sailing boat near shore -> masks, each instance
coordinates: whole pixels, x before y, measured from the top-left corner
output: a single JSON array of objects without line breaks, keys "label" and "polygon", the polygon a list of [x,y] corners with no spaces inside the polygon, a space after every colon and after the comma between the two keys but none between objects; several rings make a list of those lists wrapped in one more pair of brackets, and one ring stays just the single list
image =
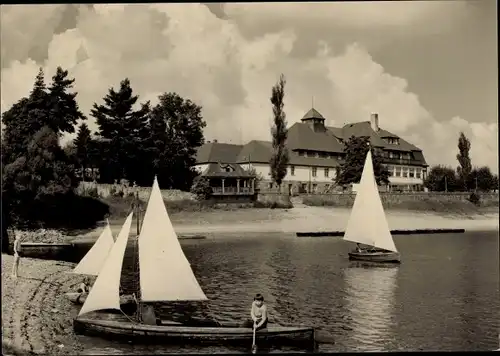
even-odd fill
[{"label": "sailing boat near shore", "polygon": [[128,217],[108,257],[105,262],[87,299],[73,323],[75,332],[101,336],[135,338],[162,343],[179,342],[183,344],[192,343],[248,342],[248,347],[254,336],[259,341],[288,343],[314,346],[314,329],[309,327],[268,327],[255,333],[252,328],[243,327],[233,324],[223,324],[210,320],[186,324],[168,320],[161,320],[155,316],[152,306],[145,303],[179,301],[206,301],[207,297],[200,286],[182,249],[167,212],[156,178],[155,178],[138,239],[139,275],[139,288],[137,298],[139,313],[133,318],[125,315],[110,318],[105,311],[111,309],[120,310],[118,295],[122,265],[132,217],[132,212]]},{"label": "sailing boat near shore", "polygon": [[[352,210],[343,239],[347,241],[358,243],[357,249],[349,253],[349,259],[356,260],[374,262],[389,262],[400,263],[400,255],[396,247],[390,231],[378,189],[374,173],[371,150],[369,148],[366,158],[360,181]],[[359,244],[366,245],[362,249]]]},{"label": "sailing boat near shore", "polygon": [[[112,233],[109,223],[109,221],[107,221],[105,228],[92,247],[77,265],[70,273],[88,276],[97,276],[104,264],[115,242]],[[83,304],[86,300],[88,293],[86,292],[68,292],[64,294],[70,301],[76,304]],[[121,305],[135,303],[132,295],[123,295],[119,297]]]}]

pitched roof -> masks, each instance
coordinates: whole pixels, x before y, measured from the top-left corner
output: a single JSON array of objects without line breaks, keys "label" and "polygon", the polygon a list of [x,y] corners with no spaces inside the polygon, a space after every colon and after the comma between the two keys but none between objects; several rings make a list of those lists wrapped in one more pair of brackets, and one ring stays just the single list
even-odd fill
[{"label": "pitched roof", "polygon": [[302,120],[317,119],[325,120],[325,119],[316,109],[312,108],[303,116]]},{"label": "pitched roof", "polygon": [[328,130],[315,132],[308,123],[295,123],[289,128],[288,133],[287,145],[290,150],[303,149],[315,151],[319,151],[340,153],[344,151],[344,146],[332,131]]},{"label": "pitched roof", "polygon": [[243,146],[241,145],[230,144],[224,143],[212,142],[210,143],[206,143],[198,148],[196,158],[197,164],[210,163],[216,163],[220,162],[225,163],[234,163],[237,157]]},{"label": "pitched roof", "polygon": [[239,164],[215,163],[210,163],[206,169],[202,173],[203,176],[208,177],[222,177],[245,178],[249,178],[254,177],[254,175],[242,168]]},{"label": "pitched roof", "polygon": [[[346,142],[352,135],[358,137],[363,136],[370,137],[370,142],[373,146],[380,147],[390,150],[404,151],[408,152],[413,151],[422,151],[419,148],[411,144],[405,140],[394,134],[388,131],[381,129],[377,132],[373,130],[369,121],[362,122],[350,124],[345,125],[342,129],[343,137]],[[399,145],[390,144],[383,140],[383,138],[387,137],[399,138]]]}]

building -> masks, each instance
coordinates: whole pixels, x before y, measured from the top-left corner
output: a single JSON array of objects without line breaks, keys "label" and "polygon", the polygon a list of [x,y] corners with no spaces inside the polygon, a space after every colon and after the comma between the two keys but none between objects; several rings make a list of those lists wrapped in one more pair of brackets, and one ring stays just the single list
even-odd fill
[{"label": "building", "polygon": [[[372,113],[369,121],[347,124],[340,128],[325,126],[325,118],[313,108],[305,114],[300,123],[295,123],[289,128],[287,146],[289,150],[290,160],[288,170],[283,185],[290,192],[328,192],[338,189],[335,185],[334,180],[339,171],[344,154],[344,143],[352,136],[360,137],[365,136],[370,138],[370,142],[381,155],[390,173],[390,184],[387,189],[393,191],[422,191],[428,165],[425,160],[422,150],[394,134],[380,128],[378,114]],[[274,189],[268,164],[272,154],[272,147],[270,142],[253,140],[244,145],[239,145],[220,143],[216,141],[207,143],[199,148],[197,158],[197,167],[200,173],[206,172],[210,164],[228,163],[239,165],[247,170],[253,168],[262,179],[258,187],[263,190]]]}]

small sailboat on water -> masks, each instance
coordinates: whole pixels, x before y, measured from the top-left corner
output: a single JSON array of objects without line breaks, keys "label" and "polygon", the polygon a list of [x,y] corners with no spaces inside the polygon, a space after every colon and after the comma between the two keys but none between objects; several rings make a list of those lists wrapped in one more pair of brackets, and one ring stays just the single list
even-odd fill
[{"label": "small sailboat on water", "polygon": [[[109,221],[107,221],[105,228],[92,247],[77,265],[70,273],[86,276],[97,276],[105,262],[115,242],[113,238],[111,229],[109,225]],[[88,292],[82,291],[84,292],[68,292],[64,294],[70,301],[76,304],[83,304],[88,296]],[[134,304],[135,302],[132,295],[120,295],[120,304]]]},{"label": "small sailboat on water", "polygon": [[191,343],[230,342],[251,342],[255,337],[257,341],[288,343],[304,345],[314,347],[314,329],[310,327],[290,327],[270,326],[255,333],[252,328],[241,327],[236,324],[222,324],[215,321],[205,320],[198,325],[186,324],[169,320],[161,320],[155,316],[152,306],[146,303],[181,301],[206,301],[207,299],[192,270],[189,262],[183,252],[165,207],[157,181],[155,178],[138,239],[139,287],[137,295],[138,311],[134,317],[109,317],[105,310],[120,310],[118,295],[122,264],[132,217],[132,212],[128,217],[85,302],[73,324],[76,333],[92,334],[101,336],[135,338],[162,343],[179,342],[183,344]]},{"label": "small sailboat on water", "polygon": [[344,240],[357,243],[357,249],[349,253],[349,259],[354,260],[373,262],[389,262],[400,263],[400,255],[396,247],[390,231],[378,189],[374,173],[371,150],[369,148],[366,158],[360,181],[351,214],[343,238]]}]

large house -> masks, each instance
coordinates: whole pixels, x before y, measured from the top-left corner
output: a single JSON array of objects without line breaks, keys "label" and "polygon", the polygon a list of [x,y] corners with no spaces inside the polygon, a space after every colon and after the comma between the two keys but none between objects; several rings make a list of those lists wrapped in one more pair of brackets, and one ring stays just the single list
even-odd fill
[{"label": "large house", "polygon": [[[287,145],[290,157],[288,171],[282,186],[287,188],[288,192],[326,192],[336,189],[334,179],[339,170],[344,154],[344,143],[352,136],[366,136],[370,138],[370,142],[381,155],[390,172],[390,184],[387,189],[393,191],[419,191],[423,189],[423,184],[428,166],[423,155],[422,150],[394,134],[380,128],[378,114],[371,114],[370,121],[347,124],[340,128],[325,126],[325,118],[313,108],[305,114],[300,123],[296,123],[289,127]],[[265,190],[274,188],[271,179],[269,163],[272,153],[272,147],[270,142],[253,140],[244,145],[237,145],[218,142],[214,140],[203,145],[198,149],[196,166],[200,173],[209,172],[209,166],[229,164],[233,167],[240,166],[246,170],[253,168],[262,179],[259,188]]]}]

